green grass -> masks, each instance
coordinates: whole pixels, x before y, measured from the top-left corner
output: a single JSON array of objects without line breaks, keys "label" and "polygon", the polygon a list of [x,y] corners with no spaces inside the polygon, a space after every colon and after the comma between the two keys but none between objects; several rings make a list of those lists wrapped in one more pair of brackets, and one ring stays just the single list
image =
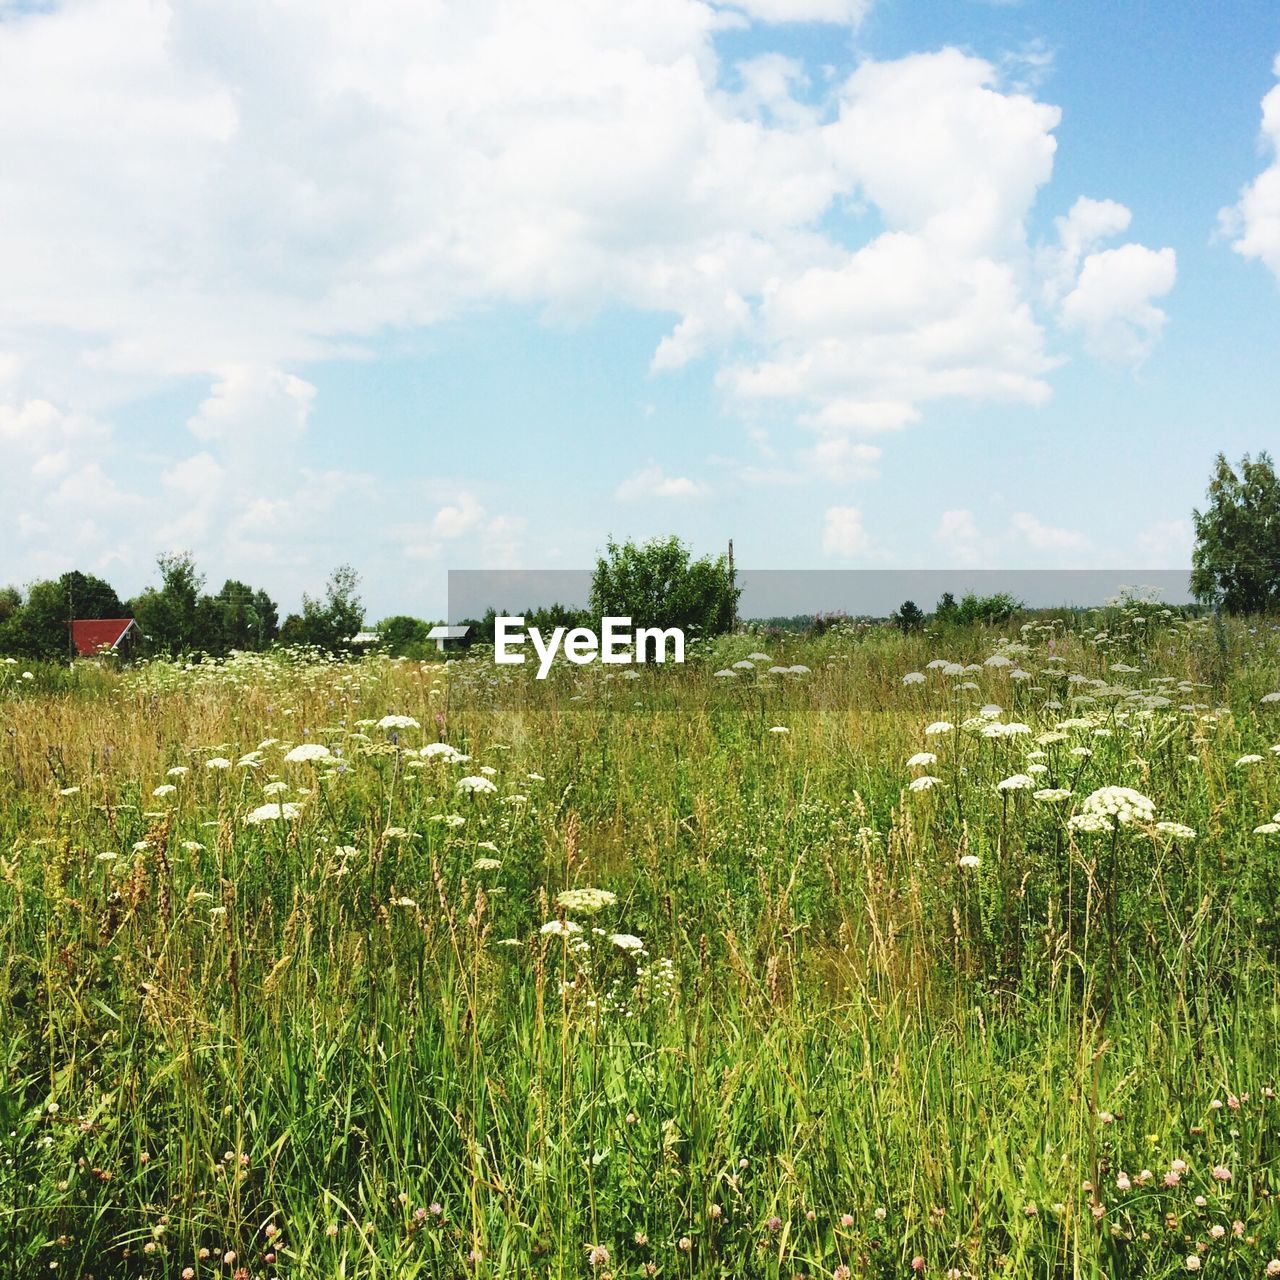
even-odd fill
[{"label": "green grass", "polygon": [[[539,684],[478,654],[454,665],[251,656],[214,666],[0,673],[0,1269],[2,1275],[297,1277],[785,1277],[932,1276],[1177,1276],[1260,1276],[1279,1251],[1280,834],[1254,833],[1280,811],[1280,679],[1280,635],[1272,625],[1189,623],[1134,605],[1066,626],[1031,623],[1012,646],[982,629],[921,637],[839,627],[817,640],[726,637],[680,668],[615,679],[583,667]],[[1133,787],[1194,840],[1141,823],[1090,835],[1067,821],[1097,787]],[[712,674],[757,648],[807,674]],[[593,916],[555,906],[569,887],[608,889],[616,900]],[[1032,768],[1036,787],[1071,788],[1056,805],[995,784]],[[304,740],[341,750],[341,763],[285,763],[285,750]],[[1029,733],[984,737],[976,717],[987,702]],[[980,664],[999,651],[1013,663],[950,676],[925,666],[933,657]],[[297,817],[250,824],[247,813],[279,801],[299,805]],[[472,759],[423,759],[417,749],[440,738]],[[455,784],[484,767],[497,791],[468,795]],[[379,729],[386,713],[414,716],[421,728]],[[637,935],[643,955],[614,946],[611,933]],[[923,772],[941,780],[927,792],[906,785]],[[542,932],[566,917],[580,932]]]}]

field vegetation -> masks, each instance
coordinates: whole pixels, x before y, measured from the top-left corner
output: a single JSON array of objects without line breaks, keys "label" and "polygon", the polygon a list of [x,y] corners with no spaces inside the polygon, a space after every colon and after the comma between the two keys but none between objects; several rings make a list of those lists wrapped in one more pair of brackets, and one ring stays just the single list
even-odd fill
[{"label": "field vegetation", "polygon": [[544,684],[477,649],[449,664],[287,650],[134,668],[0,664],[0,1272],[21,1277],[720,1277],[1259,1276],[1280,1274],[1280,969],[1280,634],[1272,624],[1188,618],[1133,600],[1094,615],[903,631],[836,621],[812,637],[728,635],[695,643],[685,668],[560,668]]}]

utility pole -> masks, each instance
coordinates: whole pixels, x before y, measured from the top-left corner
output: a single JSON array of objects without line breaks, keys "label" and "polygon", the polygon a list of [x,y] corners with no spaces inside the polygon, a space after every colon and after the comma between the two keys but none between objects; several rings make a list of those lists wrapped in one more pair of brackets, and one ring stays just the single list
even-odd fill
[{"label": "utility pole", "polygon": [[72,589],[68,587],[68,656],[70,664],[74,662],[76,651],[74,637],[74,602]]},{"label": "utility pole", "polygon": [[[728,570],[731,589],[736,587],[735,577],[733,541],[731,537],[728,542]],[[731,629],[736,631],[738,622],[737,597],[734,593],[732,606]]]}]

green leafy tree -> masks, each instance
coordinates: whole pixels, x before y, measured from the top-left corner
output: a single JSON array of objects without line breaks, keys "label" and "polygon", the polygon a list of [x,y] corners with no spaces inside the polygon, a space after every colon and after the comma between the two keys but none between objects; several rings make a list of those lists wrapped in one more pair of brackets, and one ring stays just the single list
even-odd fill
[{"label": "green leafy tree", "polygon": [[207,607],[201,608],[201,590],[205,581],[197,570],[191,552],[184,551],[157,556],[157,563],[161,576],[161,587],[145,589],[132,603],[132,612],[149,644],[154,650],[171,655],[205,647],[202,637],[207,636],[212,625],[212,611]]},{"label": "green leafy tree", "polygon": [[707,636],[731,630],[740,593],[726,557],[692,559],[689,549],[675,535],[643,542],[607,543],[606,553],[597,560],[591,588],[591,612],[596,616],[630,616],[635,627],[675,626]]},{"label": "green leafy tree", "polygon": [[941,595],[935,608],[934,615],[935,620],[942,623],[954,622],[957,618],[959,607],[952,592],[948,591]]},{"label": "green leafy tree", "polygon": [[287,644],[307,644],[334,651],[346,648],[351,638],[363,628],[363,606],[358,596],[359,576],[351,565],[339,565],[332,573],[326,585],[324,599],[318,599],[304,593],[302,613],[290,615],[281,628],[280,639]]},{"label": "green leafy tree", "polygon": [[1260,613],[1280,609],[1280,486],[1269,454],[1260,451],[1255,460],[1244,454],[1238,473],[1220,452],[1207,493],[1207,508],[1193,511],[1196,540],[1192,561],[1191,590],[1201,602],[1216,603],[1229,613]]},{"label": "green leafy tree", "polygon": [[202,622],[199,628],[202,646],[211,652],[225,654],[233,650],[262,650],[273,642],[278,634],[278,613],[276,604],[265,591],[252,589],[248,584],[235,580],[227,580],[215,596],[201,598],[201,613],[209,613],[208,624]]},{"label": "green leafy tree", "polygon": [[925,614],[914,601],[906,600],[892,617],[893,624],[906,633],[915,632],[921,630],[925,623]]},{"label": "green leafy tree", "polygon": [[395,656],[417,656],[427,643],[427,635],[430,629],[430,623],[409,615],[396,615],[379,621],[376,630],[387,652]]}]

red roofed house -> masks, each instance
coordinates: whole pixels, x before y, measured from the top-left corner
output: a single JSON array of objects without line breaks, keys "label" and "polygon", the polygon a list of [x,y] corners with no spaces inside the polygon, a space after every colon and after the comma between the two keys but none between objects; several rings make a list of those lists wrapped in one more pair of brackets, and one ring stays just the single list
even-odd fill
[{"label": "red roofed house", "polygon": [[73,620],[72,625],[72,638],[77,655],[87,657],[112,653],[126,659],[142,633],[133,618],[107,619]]}]

